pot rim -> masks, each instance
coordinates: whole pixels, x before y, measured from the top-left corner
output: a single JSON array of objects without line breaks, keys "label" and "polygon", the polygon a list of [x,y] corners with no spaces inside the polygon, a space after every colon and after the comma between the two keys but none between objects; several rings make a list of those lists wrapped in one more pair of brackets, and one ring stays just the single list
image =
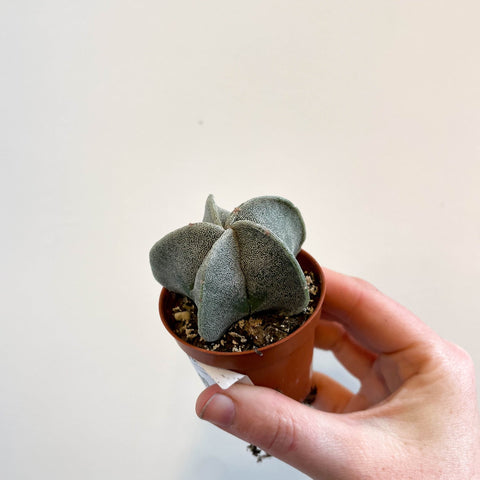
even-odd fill
[{"label": "pot rim", "polygon": [[179,343],[194,351],[195,351],[221,358],[222,357],[245,356],[253,354],[260,355],[264,352],[277,347],[289,341],[307,327],[315,318],[320,317],[319,313],[322,308],[326,290],[325,285],[325,276],[321,267],[315,259],[309,253],[302,249],[296,257],[302,256],[307,262],[311,264],[319,275],[320,279],[321,291],[317,304],[314,310],[309,316],[307,320],[296,330],[282,339],[273,343],[257,349],[238,352],[227,352],[207,350],[193,345],[178,337],[171,328],[166,318],[164,318],[164,304],[167,297],[171,292],[164,287],[161,290],[158,306],[161,320],[164,326],[172,337]]}]

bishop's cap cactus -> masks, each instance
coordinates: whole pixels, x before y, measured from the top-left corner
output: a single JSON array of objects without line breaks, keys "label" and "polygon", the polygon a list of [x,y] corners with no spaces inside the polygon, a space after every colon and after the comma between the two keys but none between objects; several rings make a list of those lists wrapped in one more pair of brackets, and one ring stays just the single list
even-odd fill
[{"label": "bishop's cap cactus", "polygon": [[153,274],[157,281],[170,291],[186,295],[194,301],[198,309],[198,327],[200,335],[207,341],[217,341],[229,327],[238,320],[252,313],[267,310],[275,310],[287,315],[299,313],[308,305],[309,295],[305,277],[295,257],[298,253],[305,238],[305,227],[300,212],[290,201],[279,197],[257,197],[244,203],[230,213],[215,204],[214,198],[211,194],[207,199],[203,221],[185,226],[166,235],[153,246],[150,252],[150,262]]}]

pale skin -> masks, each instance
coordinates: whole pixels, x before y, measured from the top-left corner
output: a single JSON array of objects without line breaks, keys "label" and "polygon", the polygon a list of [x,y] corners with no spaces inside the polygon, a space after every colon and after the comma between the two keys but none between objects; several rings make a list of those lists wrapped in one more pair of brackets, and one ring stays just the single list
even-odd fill
[{"label": "pale skin", "polygon": [[216,386],[208,387],[198,398],[196,408],[199,417],[266,451],[315,479],[328,480],[353,480],[440,479],[457,480],[480,479],[480,428],[473,363],[469,355],[459,347],[441,338],[413,314],[362,280],[325,270],[327,290],[321,322],[316,335],[316,347],[333,351],[337,359],[362,383],[359,391],[354,394],[324,374],[313,373],[318,392],[313,408],[292,400],[277,392],[266,388],[237,384],[224,391]]}]

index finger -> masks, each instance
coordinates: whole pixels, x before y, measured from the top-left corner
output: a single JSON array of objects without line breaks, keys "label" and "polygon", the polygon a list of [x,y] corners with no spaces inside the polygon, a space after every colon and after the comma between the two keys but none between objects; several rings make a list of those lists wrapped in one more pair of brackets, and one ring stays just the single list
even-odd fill
[{"label": "index finger", "polygon": [[393,300],[383,294],[370,284],[360,279],[344,275],[328,269],[323,268],[326,279],[326,295],[323,309],[326,318],[331,317],[343,325],[348,332],[361,344],[372,351],[378,353],[393,353],[407,348],[434,336],[434,332],[411,312]]}]

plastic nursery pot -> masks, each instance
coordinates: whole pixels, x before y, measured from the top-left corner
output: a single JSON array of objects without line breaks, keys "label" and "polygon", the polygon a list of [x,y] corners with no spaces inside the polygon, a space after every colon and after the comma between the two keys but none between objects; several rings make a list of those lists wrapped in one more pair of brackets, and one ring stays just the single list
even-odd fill
[{"label": "plastic nursery pot", "polygon": [[169,291],[163,288],[160,296],[159,307],[160,314],[163,324],[185,353],[198,361],[208,365],[234,371],[248,376],[255,385],[269,387],[299,401],[304,401],[311,391],[312,385],[312,367],[315,331],[320,318],[322,305],[325,294],[325,281],[322,269],[312,256],[303,250],[298,254],[297,259],[304,271],[311,271],[320,282],[321,291],[318,303],[314,311],[306,321],[296,330],[280,341],[255,350],[240,352],[226,352],[210,351],[190,345],[175,335],[170,325],[173,298]]}]

